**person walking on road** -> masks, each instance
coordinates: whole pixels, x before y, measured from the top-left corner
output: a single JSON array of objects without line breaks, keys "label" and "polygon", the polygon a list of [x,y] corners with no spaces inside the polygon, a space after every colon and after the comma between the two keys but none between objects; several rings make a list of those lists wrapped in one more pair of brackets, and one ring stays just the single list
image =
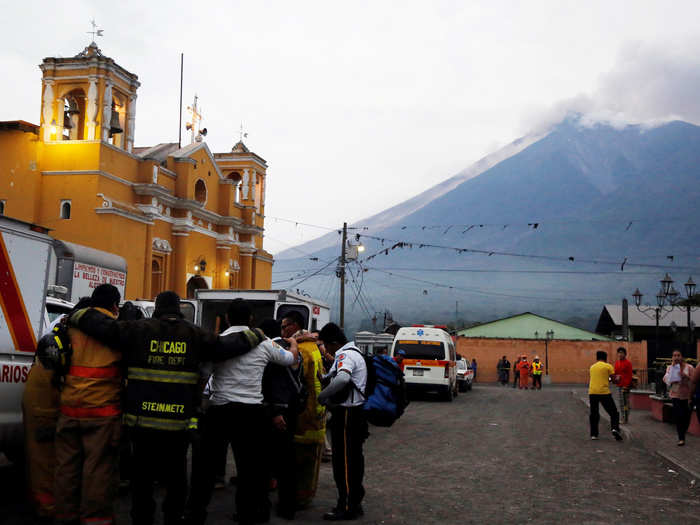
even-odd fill
[{"label": "person walking on road", "polygon": [[691,396],[690,385],[693,374],[693,366],[683,360],[680,350],[674,350],[672,356],[672,362],[667,368],[663,380],[669,388],[669,395],[672,401],[674,420],[676,424],[678,439],[678,446],[685,446],[685,436],[690,423],[691,412],[690,407]]},{"label": "person walking on road", "polygon": [[519,389],[528,389],[529,376],[530,368],[530,364],[527,360],[527,356],[522,355],[519,364],[518,362],[519,382]]},{"label": "person walking on road", "polygon": [[363,444],[369,435],[367,422],[362,406],[366,400],[364,394],[367,381],[367,367],[361,352],[352,342],[348,342],[343,330],[333,323],[329,323],[322,328],[319,336],[329,352],[336,357],[327,377],[331,380],[319,396],[319,402],[331,405],[331,418],[330,425],[333,448],[332,455],[333,474],[338,494],[337,506],[323,516],[324,520],[335,521],[359,519],[364,513],[362,506],[365,490],[363,485],[364,471]]},{"label": "person walking on road", "polygon": [[473,382],[475,382],[477,378],[477,362],[475,358],[473,358],[471,363],[471,367],[473,371]]},{"label": "person walking on road", "polygon": [[497,364],[497,369],[499,382],[504,386],[509,383],[509,376],[511,364],[507,359],[504,354]]},{"label": "person walking on road", "polygon": [[610,379],[614,374],[614,367],[607,362],[607,353],[604,351],[596,351],[596,363],[591,366],[589,371],[590,377],[589,388],[590,413],[589,418],[591,439],[598,440],[599,412],[599,405],[602,405],[610,417],[611,423],[611,431],[616,440],[621,441],[623,438],[619,428],[619,414],[611,394],[609,386]]},{"label": "person walking on road", "polygon": [[543,365],[540,360],[539,356],[535,356],[532,365],[531,364],[533,381],[532,388],[534,389],[541,390],[542,386],[542,381]]},{"label": "person walking on road", "polygon": [[628,423],[630,410],[629,400],[629,396],[633,378],[633,370],[631,362],[626,356],[628,351],[623,347],[619,347],[617,351],[618,358],[615,364],[615,372],[616,382],[618,389],[621,414],[621,421],[624,425]]}]

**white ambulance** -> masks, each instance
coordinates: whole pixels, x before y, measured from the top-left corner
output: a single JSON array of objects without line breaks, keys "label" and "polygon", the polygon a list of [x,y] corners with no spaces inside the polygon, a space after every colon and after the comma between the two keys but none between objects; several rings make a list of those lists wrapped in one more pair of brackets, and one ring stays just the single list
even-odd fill
[{"label": "white ambulance", "polygon": [[394,358],[402,350],[405,379],[406,385],[410,390],[436,391],[446,400],[451,401],[458,394],[456,366],[456,351],[454,343],[451,337],[442,326],[424,325],[416,325],[409,327],[400,328],[395,337],[391,354]]}]

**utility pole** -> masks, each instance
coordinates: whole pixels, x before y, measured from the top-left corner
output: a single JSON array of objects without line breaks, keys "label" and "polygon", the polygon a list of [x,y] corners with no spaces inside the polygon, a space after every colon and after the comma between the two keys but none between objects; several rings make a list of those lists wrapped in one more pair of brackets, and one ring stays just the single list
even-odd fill
[{"label": "utility pole", "polygon": [[346,255],[347,233],[347,223],[344,221],[342,233],[342,238],[340,262],[340,314],[339,319],[340,328],[344,330],[345,290],[345,277]]}]

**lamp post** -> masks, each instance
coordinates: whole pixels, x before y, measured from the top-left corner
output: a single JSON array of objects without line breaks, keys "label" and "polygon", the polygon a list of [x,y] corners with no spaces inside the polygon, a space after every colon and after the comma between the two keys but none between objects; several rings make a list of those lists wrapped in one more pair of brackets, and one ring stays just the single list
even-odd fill
[{"label": "lamp post", "polygon": [[554,335],[554,331],[549,329],[546,333],[545,344],[545,375],[548,376],[548,342],[553,339]]}]

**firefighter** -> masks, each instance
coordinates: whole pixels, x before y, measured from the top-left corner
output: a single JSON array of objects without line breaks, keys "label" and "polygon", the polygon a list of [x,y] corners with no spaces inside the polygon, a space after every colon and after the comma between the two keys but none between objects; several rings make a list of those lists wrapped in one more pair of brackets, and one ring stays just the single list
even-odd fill
[{"label": "firefighter", "polygon": [[[38,343],[36,354],[26,382],[22,404],[26,458],[28,490],[39,523],[48,523],[53,522],[55,508],[54,489],[55,449],[55,438],[56,426],[59,414],[60,398],[58,370],[59,366],[54,332],[52,328]],[[84,297],[76,304],[76,309],[89,306],[90,298]],[[63,323],[68,320],[66,314],[56,319],[56,323]]]},{"label": "firefighter", "polygon": [[[80,330],[71,327],[68,331],[72,347],[72,357],[60,392],[60,408],[55,437],[56,465],[54,487],[56,523],[76,524],[80,521],[100,525],[113,523],[113,507],[119,484],[118,470],[119,444],[121,429],[121,408],[120,404],[121,384],[121,355]],[[117,317],[120,294],[115,285],[103,284],[95,288],[91,298],[92,308],[102,316],[112,319]]]},{"label": "firefighter", "polygon": [[131,520],[135,525],[154,524],[155,504],[153,497],[153,484],[156,479],[165,484],[166,494],[163,504],[164,524],[181,523],[184,512],[187,489],[186,457],[189,434],[197,429],[197,412],[201,398],[199,383],[199,369],[202,361],[221,360],[246,353],[264,339],[262,332],[247,330],[221,338],[183,319],[180,309],[180,299],[176,293],[169,291],[157,295],[153,318],[134,321],[116,321],[96,309],[83,310],[71,316],[71,323],[77,323],[81,330],[116,349],[123,349],[127,374],[127,381],[124,421],[130,428],[133,451],[132,496]]},{"label": "firefighter", "polygon": [[533,383],[532,388],[534,389],[541,390],[542,386],[542,378],[543,366],[540,360],[539,356],[535,356],[533,362],[531,366],[532,370]]}]

